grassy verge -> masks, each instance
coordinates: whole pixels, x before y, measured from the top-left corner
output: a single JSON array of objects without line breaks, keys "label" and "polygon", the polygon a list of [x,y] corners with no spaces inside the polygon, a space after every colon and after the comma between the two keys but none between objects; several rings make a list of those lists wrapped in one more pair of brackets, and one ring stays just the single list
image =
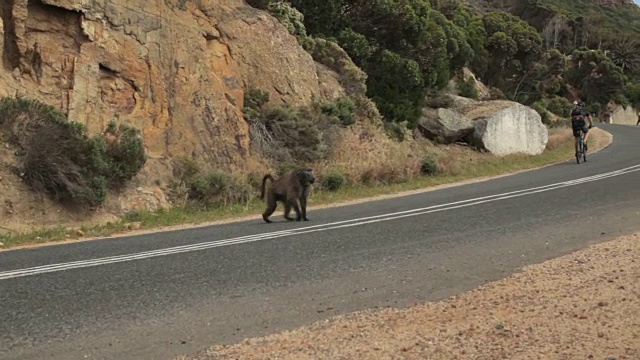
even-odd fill
[{"label": "grassy verge", "polygon": [[[464,155],[463,165],[454,166],[440,175],[421,177],[413,181],[379,186],[346,186],[334,192],[313,191],[310,200],[310,204],[317,206],[387,195],[479,178],[506,174],[516,171],[530,169],[570,159],[573,155],[573,145],[569,129],[552,129],[546,151],[539,156],[515,155],[500,157],[459,149],[457,155],[455,148],[450,151],[459,163]],[[262,212],[264,204],[259,198],[246,203],[207,211],[191,208],[176,208],[155,212],[142,212],[130,214],[116,222],[94,227],[42,229],[27,233],[2,235],[0,241],[4,244],[4,248],[52,242],[60,240],[109,236],[122,232],[142,229],[147,230],[158,229],[163,227],[189,224],[194,225],[213,221],[230,219],[242,216],[256,216]],[[593,131],[589,141],[591,152],[608,145],[608,135],[600,131]],[[281,215],[277,212],[276,217]]]}]

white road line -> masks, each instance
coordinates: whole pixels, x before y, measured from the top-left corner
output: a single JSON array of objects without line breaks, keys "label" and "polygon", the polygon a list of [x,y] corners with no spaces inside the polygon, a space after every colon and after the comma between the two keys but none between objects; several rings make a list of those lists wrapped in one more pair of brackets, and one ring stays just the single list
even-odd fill
[{"label": "white road line", "polygon": [[234,238],[148,251],[132,254],[122,255],[64,263],[47,265],[15,270],[0,272],[0,280],[80,268],[110,264],[207,249],[224,246],[228,246],[289,236],[357,226],[443,211],[450,210],[497,201],[559,189],[640,171],[640,164],[619,170],[578,179],[531,188],[437,205],[392,213],[316,225],[300,228],[239,237]]}]

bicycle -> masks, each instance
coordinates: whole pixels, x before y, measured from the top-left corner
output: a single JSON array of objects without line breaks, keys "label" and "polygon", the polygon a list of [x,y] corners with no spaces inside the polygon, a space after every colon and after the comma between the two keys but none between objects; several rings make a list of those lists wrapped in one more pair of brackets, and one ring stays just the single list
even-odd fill
[{"label": "bicycle", "polygon": [[575,136],[575,134],[574,133],[575,141],[575,147],[576,151],[575,155],[577,163],[580,164],[580,158],[582,157],[584,162],[588,161],[587,160],[587,150],[585,146],[584,139],[584,132],[582,128],[575,130],[579,132],[579,136]]}]

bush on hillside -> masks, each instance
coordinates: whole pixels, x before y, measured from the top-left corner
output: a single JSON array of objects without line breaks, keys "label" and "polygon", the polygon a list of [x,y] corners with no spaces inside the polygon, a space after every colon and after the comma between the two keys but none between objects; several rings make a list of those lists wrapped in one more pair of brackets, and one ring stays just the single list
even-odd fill
[{"label": "bush on hillside", "polygon": [[250,201],[252,195],[261,179],[254,175],[250,176],[246,179],[241,179],[227,174],[220,171],[203,171],[203,166],[195,160],[183,157],[175,159],[174,164],[174,175],[177,181],[172,184],[172,190],[170,196],[172,202],[180,206],[191,206],[199,208],[216,208],[236,204],[241,204]]},{"label": "bush on hillside", "polygon": [[137,130],[123,125],[117,128],[113,122],[104,134],[89,137],[84,126],[79,123],[68,121],[65,116],[54,108],[38,101],[22,98],[1,98],[0,103],[0,127],[9,137],[9,141],[18,148],[18,167],[24,180],[34,191],[49,194],[53,199],[66,203],[94,206],[102,204],[106,199],[108,188],[121,186],[139,172],[146,162],[143,143]]},{"label": "bush on hillside", "polygon": [[539,101],[534,103],[530,106],[541,116],[541,121],[545,124],[549,125],[551,122],[551,118],[548,111],[545,106],[543,102]]},{"label": "bush on hillside", "polygon": [[288,107],[275,107],[266,111],[262,119],[264,125],[266,129],[284,148],[288,150],[292,158],[304,162],[317,160],[323,158],[325,149],[323,145],[323,138],[322,133],[317,124],[310,120],[308,116],[303,116],[303,112],[297,109]]},{"label": "bush on hillside", "polygon": [[[250,131],[251,147],[263,155],[278,162],[288,162],[311,161],[321,159],[326,155],[328,148],[324,141],[323,131],[320,127],[331,121],[319,117],[321,110],[316,110],[315,106],[298,108],[283,106],[266,107],[268,93],[255,89],[250,89],[245,97],[245,105],[244,112],[246,120],[250,123]],[[342,120],[338,117],[348,115],[345,107],[327,105],[327,111],[339,110],[336,120]]]},{"label": "bush on hillside", "polygon": [[367,89],[366,82],[367,78],[367,74],[356,65],[345,51],[335,42],[321,38],[304,36],[305,37],[298,37],[298,41],[303,48],[310,54],[315,61],[326,66],[338,74],[342,85],[348,94],[353,96],[365,94]]},{"label": "bush on hillside", "polygon": [[636,82],[638,83],[632,83],[628,85],[625,89],[625,93],[624,95],[625,97],[628,101],[630,105],[637,109],[640,109],[640,82]]},{"label": "bush on hillside", "polygon": [[422,160],[421,166],[420,169],[420,173],[423,175],[434,175],[438,173],[438,169],[437,160],[435,156],[431,155],[425,155],[425,156]]},{"label": "bush on hillside", "polygon": [[138,174],[145,164],[147,159],[144,150],[144,145],[139,130],[126,124],[121,124],[117,125],[115,121],[111,121],[102,136],[91,138],[94,145],[94,151],[100,151],[94,155],[94,161],[101,161],[100,166],[96,168],[99,172],[104,173],[111,187],[121,187],[128,181]]},{"label": "bush on hillside", "polygon": [[342,188],[346,184],[346,180],[342,174],[337,172],[332,172],[327,174],[322,177],[321,184],[322,188],[328,191],[336,191]]},{"label": "bush on hillside", "polygon": [[479,94],[477,89],[473,78],[470,77],[465,80],[460,79],[456,81],[456,85],[458,93],[460,96],[477,100],[479,98]]},{"label": "bush on hillside", "polygon": [[355,117],[356,105],[354,101],[347,97],[340,97],[331,102],[326,103],[321,105],[321,111],[335,121],[343,126],[347,126],[351,125],[355,123]]},{"label": "bush on hillside", "polygon": [[254,88],[250,88],[245,92],[244,97],[244,103],[243,114],[246,120],[250,122],[258,120],[261,115],[262,109],[269,100],[270,96],[269,92]]},{"label": "bush on hillside", "polygon": [[568,117],[573,107],[572,103],[567,99],[563,97],[557,96],[550,99],[545,99],[545,105],[546,109],[556,115],[563,117]]},{"label": "bush on hillside", "polygon": [[306,36],[306,31],[304,23],[304,18],[303,14],[293,7],[287,2],[279,1],[268,3],[268,10],[271,15],[278,19],[280,23],[286,27],[290,34],[297,36]]}]

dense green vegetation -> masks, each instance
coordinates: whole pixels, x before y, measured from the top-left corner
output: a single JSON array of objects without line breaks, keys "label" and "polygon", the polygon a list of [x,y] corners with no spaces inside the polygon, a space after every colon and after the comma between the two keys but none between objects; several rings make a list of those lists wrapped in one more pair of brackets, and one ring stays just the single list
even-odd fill
[{"label": "dense green vegetation", "polygon": [[68,120],[64,115],[53,107],[32,99],[4,97],[0,99],[0,138],[7,138],[7,145],[16,149],[17,165],[14,170],[34,191],[45,194],[63,203],[93,207],[104,203],[109,189],[121,188],[141,170],[147,160],[144,150],[144,146],[138,130],[125,124],[119,125],[112,121],[102,134],[89,136],[82,124]]},{"label": "dense green vegetation", "polygon": [[[346,63],[332,56],[343,49],[351,60],[366,73],[366,95],[374,101],[387,123],[406,123],[411,127],[417,123],[426,99],[437,95],[463,67],[469,67],[488,87],[512,100],[548,109],[560,116],[566,116],[566,102],[558,98],[572,99],[577,96],[586,101],[596,113],[602,111],[612,102],[625,105],[638,102],[638,83],[640,76],[640,8],[634,5],[602,6],[596,0],[530,1],[500,0],[483,2],[455,0],[379,0],[366,2],[350,0],[290,0],[286,1],[259,1],[259,7],[268,10],[282,22],[320,62],[336,65]],[[472,97],[478,96],[459,76],[456,83],[460,92]]]}]

